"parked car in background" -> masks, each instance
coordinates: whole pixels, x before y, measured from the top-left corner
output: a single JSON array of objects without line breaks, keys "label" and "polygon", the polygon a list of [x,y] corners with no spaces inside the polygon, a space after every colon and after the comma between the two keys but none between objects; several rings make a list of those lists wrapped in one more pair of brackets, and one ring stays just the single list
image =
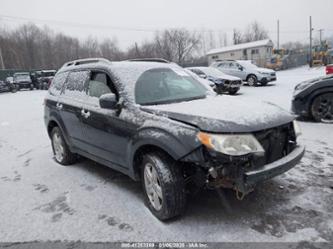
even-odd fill
[{"label": "parked car in background", "polygon": [[188,67],[190,68],[186,68],[197,74],[200,78],[206,79],[214,83],[214,88],[213,88],[218,94],[222,94],[223,92],[227,92],[232,95],[236,94],[239,90],[242,84],[242,80],[239,78],[225,74],[221,71],[212,67]]},{"label": "parked car in background", "polygon": [[322,77],[307,81],[301,83],[296,86],[294,91],[292,103],[292,111],[296,114],[303,117],[313,118],[316,122],[326,122],[333,123],[333,75],[327,75],[329,76]]},{"label": "parked car in background", "polygon": [[328,75],[329,74],[333,74],[333,64],[329,64],[331,65],[327,65],[326,68],[326,74]]},{"label": "parked car in background", "polygon": [[17,91],[17,89],[15,85],[14,86],[13,82],[8,79],[10,77],[7,77],[5,81],[0,81],[0,92],[13,92],[13,93]]},{"label": "parked car in background", "polygon": [[269,82],[276,81],[277,77],[275,71],[271,69],[263,68],[258,67],[249,60],[224,60],[215,62],[210,66],[220,70],[226,74],[238,77],[244,81],[245,81],[251,86],[255,86],[259,83],[264,86],[268,84]]},{"label": "parked car in background", "polygon": [[5,82],[13,84],[14,82],[14,81],[13,77],[9,76],[10,77],[6,77]]},{"label": "parked car in background", "polygon": [[28,89],[32,90],[34,89],[34,85],[31,79],[30,74],[29,72],[18,72],[20,73],[15,73],[13,76],[13,82],[16,86],[18,91],[19,90],[24,89]]},{"label": "parked car in background", "polygon": [[104,59],[86,59],[66,63],[57,73],[46,96],[45,103],[44,119],[51,142],[55,161],[63,165],[73,164],[79,154],[124,173],[134,179],[141,180],[146,204],[152,213],[162,221],[182,214],[186,208],[187,193],[191,190],[190,186],[198,188],[233,188],[240,199],[253,190],[256,184],[287,171],[297,164],[304,154],[304,146],[297,143],[297,138],[300,133],[293,115],[270,103],[261,102],[244,104],[244,100],[224,95],[207,96],[207,88],[179,66],[174,63],[138,61],[111,62]]},{"label": "parked car in background", "polygon": [[37,89],[46,90],[48,89],[56,73],[56,70],[41,70],[36,72],[37,80]]}]

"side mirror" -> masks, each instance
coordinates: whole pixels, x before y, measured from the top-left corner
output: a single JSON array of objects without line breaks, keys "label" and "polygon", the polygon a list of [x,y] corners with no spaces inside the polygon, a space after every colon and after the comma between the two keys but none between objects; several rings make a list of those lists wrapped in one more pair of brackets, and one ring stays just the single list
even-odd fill
[{"label": "side mirror", "polygon": [[203,74],[201,74],[197,75],[201,78],[206,79],[207,77],[207,75]]},{"label": "side mirror", "polygon": [[245,70],[242,68],[244,67],[239,66],[238,69],[241,71]]},{"label": "side mirror", "polygon": [[112,93],[107,93],[109,94],[105,94],[101,96],[100,95],[99,102],[101,108],[110,109],[117,109],[117,104],[118,102],[116,98],[116,95]]}]

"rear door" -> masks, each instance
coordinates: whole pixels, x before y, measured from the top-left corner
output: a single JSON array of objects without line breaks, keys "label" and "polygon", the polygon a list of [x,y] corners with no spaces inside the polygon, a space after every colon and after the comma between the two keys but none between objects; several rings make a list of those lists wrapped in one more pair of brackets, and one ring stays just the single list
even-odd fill
[{"label": "rear door", "polygon": [[82,131],[81,116],[81,111],[84,103],[85,97],[85,85],[89,77],[89,71],[74,71],[69,73],[65,85],[56,105],[56,107],[59,111],[63,125],[72,145],[82,150],[84,147],[83,139],[84,135]]},{"label": "rear door", "polygon": [[240,68],[240,65],[238,63],[234,62],[230,62],[229,65],[229,73],[226,73],[240,78],[243,80],[245,80],[246,76],[246,73],[243,69],[243,72]]},{"label": "rear door", "polygon": [[118,92],[116,88],[108,74],[102,71],[97,71],[93,70],[90,75],[90,78],[87,85],[87,89],[85,103],[82,110],[82,123],[85,136],[84,137],[86,146],[86,151],[100,158],[121,166],[126,166],[126,158],[127,146],[130,134],[128,124],[119,117],[119,110],[102,109],[99,104],[99,97],[108,93],[115,93],[118,100],[119,98]]}]

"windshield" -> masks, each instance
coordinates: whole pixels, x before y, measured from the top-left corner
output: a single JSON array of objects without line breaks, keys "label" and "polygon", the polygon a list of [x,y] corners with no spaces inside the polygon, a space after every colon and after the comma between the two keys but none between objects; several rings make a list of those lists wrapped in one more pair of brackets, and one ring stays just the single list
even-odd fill
[{"label": "windshield", "polygon": [[176,102],[193,100],[194,99],[205,98],[207,90],[201,83],[191,76],[185,71],[179,68],[155,68],[144,72],[139,78],[136,83],[135,90],[135,99],[137,104],[146,105],[150,105],[170,103]]},{"label": "windshield", "polygon": [[55,72],[51,71],[49,72],[43,72],[43,76],[46,77],[50,77],[55,75]]},{"label": "windshield", "polygon": [[31,80],[29,75],[15,75],[14,77],[15,81],[30,81]]}]

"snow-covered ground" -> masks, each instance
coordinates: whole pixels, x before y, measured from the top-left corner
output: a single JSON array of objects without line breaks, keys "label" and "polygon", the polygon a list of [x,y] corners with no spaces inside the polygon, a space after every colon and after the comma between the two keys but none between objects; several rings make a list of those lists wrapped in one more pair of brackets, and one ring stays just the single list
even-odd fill
[{"label": "snow-covered ground", "polygon": [[[51,146],[43,122],[43,103],[44,91],[22,91],[15,94],[9,93],[0,94],[0,242],[47,240],[116,241],[282,241],[333,241],[333,125],[308,122],[299,123],[304,132],[300,141],[307,146],[307,151],[301,163],[285,174],[264,183],[242,201],[238,201],[232,191],[226,191],[223,199],[214,191],[204,191],[195,197],[190,198],[186,214],[179,219],[165,223],[161,222],[154,217],[143,204],[140,184],[117,172],[88,160],[82,160],[73,166],[65,167],[56,164],[52,158]],[[265,87],[243,87],[236,98],[268,100],[289,110],[293,87],[300,81],[323,75],[323,68],[309,70],[307,66],[277,73],[278,81]]]}]

